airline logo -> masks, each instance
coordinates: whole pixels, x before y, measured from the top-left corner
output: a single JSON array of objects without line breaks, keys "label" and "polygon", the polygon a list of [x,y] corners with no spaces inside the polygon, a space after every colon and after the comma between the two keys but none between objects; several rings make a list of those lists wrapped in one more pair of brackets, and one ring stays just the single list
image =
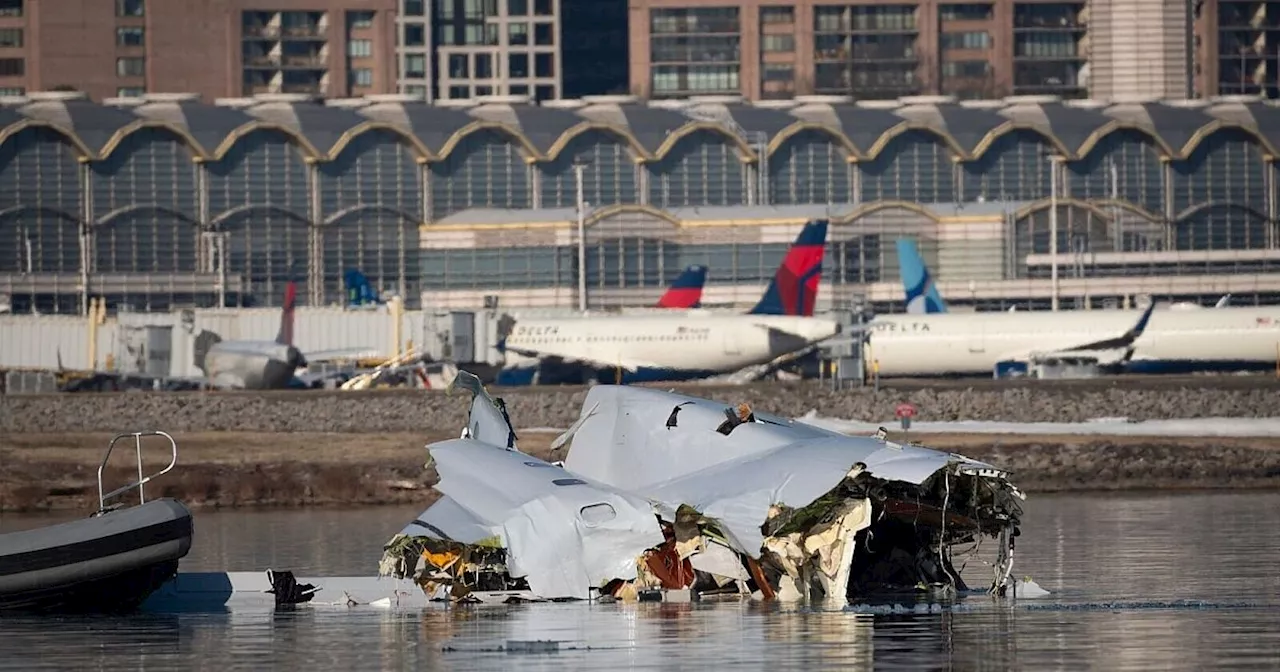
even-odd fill
[{"label": "airline logo", "polygon": [[813,316],[824,254],[826,231],[826,221],[819,224],[808,226],[789,251],[775,278],[778,286],[780,300],[786,315]]},{"label": "airline logo", "polygon": [[872,322],[870,326],[874,332],[904,333],[931,332],[931,326],[926,322]]},{"label": "airline logo", "polygon": [[559,331],[559,326],[521,326],[517,325],[514,331],[514,335],[519,336],[546,336],[557,335]]},{"label": "airline logo", "polygon": [[668,290],[660,299],[657,306],[662,308],[683,309],[699,307],[707,272],[707,267],[699,265],[695,265],[687,268],[677,277]]},{"label": "airline logo", "polygon": [[1256,326],[1270,326],[1273,322],[1272,318],[1268,317],[1257,317],[1256,320]]}]

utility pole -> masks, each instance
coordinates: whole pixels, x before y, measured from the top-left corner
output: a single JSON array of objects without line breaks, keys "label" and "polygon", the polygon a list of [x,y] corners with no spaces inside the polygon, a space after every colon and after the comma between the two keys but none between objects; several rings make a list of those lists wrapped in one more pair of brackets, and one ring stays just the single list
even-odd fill
[{"label": "utility pole", "polygon": [[1050,232],[1051,280],[1051,311],[1059,311],[1059,283],[1058,248],[1058,157],[1050,154],[1051,174],[1051,186],[1049,222]]},{"label": "utility pole", "polygon": [[586,264],[585,219],[586,204],[584,194],[584,171],[588,164],[576,160],[573,166],[575,177],[578,250],[578,306],[579,312],[587,311],[586,282],[587,271]]}]

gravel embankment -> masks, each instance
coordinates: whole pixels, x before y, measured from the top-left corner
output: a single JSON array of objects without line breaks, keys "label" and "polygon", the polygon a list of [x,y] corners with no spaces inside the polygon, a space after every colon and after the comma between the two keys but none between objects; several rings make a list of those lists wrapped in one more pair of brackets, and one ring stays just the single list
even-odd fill
[{"label": "gravel embankment", "polygon": [[[388,432],[451,431],[461,425],[468,404],[465,394],[430,391],[316,392],[216,393],[130,393],[0,397],[0,433],[67,432],[107,432],[158,429],[171,431],[312,432]],[[923,387],[833,391],[815,382],[784,384],[761,384],[730,388],[683,388],[689,393],[734,403],[747,400],[755,409],[792,417],[816,410],[821,416],[853,420],[893,422],[895,405],[906,400],[918,406],[917,421],[940,421],[1079,422],[1102,417],[1126,417],[1136,420],[1212,417],[1267,417],[1280,415],[1280,395],[1274,386],[1160,385],[1146,389],[1133,386],[1022,386],[1003,389],[951,386],[942,389]],[[517,427],[567,427],[577,417],[586,391],[582,388],[525,388],[492,391],[505,399]]]}]

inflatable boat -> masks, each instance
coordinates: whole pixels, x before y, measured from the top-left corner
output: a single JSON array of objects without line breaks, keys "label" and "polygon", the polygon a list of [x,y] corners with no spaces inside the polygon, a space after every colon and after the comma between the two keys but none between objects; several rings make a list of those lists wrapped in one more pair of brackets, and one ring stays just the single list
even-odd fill
[{"label": "inflatable boat", "polygon": [[[111,444],[124,437],[135,438],[141,463],[141,436],[158,435],[170,440],[174,459],[166,469],[112,492],[102,494],[102,471],[111,453],[110,446],[99,470],[100,508],[90,517],[37,529],[0,534],[0,611],[118,612],[132,610],[177,573],[179,562],[190,550],[193,534],[192,513],[179,501],[167,498],[146,502],[142,485],[173,468],[176,461],[176,444],[169,435],[159,432],[119,435]],[[141,503],[129,507],[107,506],[107,502],[136,489]]]}]

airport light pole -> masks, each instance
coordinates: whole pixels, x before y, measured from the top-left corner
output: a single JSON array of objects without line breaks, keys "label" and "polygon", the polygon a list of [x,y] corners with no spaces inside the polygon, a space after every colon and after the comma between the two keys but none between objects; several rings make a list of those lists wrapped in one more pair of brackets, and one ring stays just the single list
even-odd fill
[{"label": "airport light pole", "polygon": [[1050,155],[1051,177],[1050,211],[1049,215],[1051,270],[1051,311],[1059,311],[1059,279],[1058,256],[1058,175],[1059,157],[1055,155]]},{"label": "airport light pole", "polygon": [[579,312],[587,311],[586,292],[586,272],[585,215],[586,202],[584,196],[584,172],[588,164],[581,161],[575,161],[573,165],[575,176],[575,189],[576,197],[578,252],[578,304]]}]

